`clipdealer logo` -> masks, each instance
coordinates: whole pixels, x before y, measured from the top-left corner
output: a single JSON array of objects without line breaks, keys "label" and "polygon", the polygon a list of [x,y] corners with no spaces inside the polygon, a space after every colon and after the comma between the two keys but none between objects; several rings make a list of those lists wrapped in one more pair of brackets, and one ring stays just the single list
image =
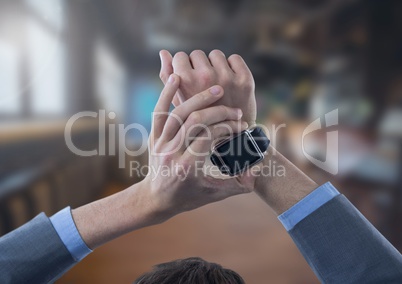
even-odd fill
[{"label": "clipdealer logo", "polygon": [[[119,164],[119,168],[126,168],[126,156],[135,156],[143,154],[148,149],[148,138],[151,138],[150,145],[154,143],[153,139],[142,125],[135,123],[129,125],[119,124],[117,128],[115,123],[107,123],[106,116],[112,121],[116,116],[115,112],[106,113],[105,109],[98,112],[93,112],[89,111],[77,113],[70,118],[66,125],[64,134],[66,143],[71,152],[77,155],[86,157],[98,155],[103,156],[108,155],[113,156],[118,155]],[[306,141],[306,137],[318,130],[333,126],[338,125],[338,108],[325,114],[325,126],[322,125],[320,118],[316,119],[305,128],[302,135],[301,143],[303,155],[311,162],[318,167],[331,174],[336,175],[338,172],[338,131],[327,131],[326,138],[325,160],[322,161],[310,155],[306,149],[310,146]],[[72,140],[72,128],[74,123],[78,120],[85,117],[97,118],[99,123],[99,144],[97,149],[87,150],[82,150],[76,147]],[[127,133],[132,130],[139,131],[143,137],[141,147],[135,151],[129,150],[125,142]],[[275,148],[278,131],[286,126],[284,123],[278,126],[272,125],[272,133],[264,126],[262,126],[270,139],[273,147]],[[168,155],[178,149],[171,149],[167,152],[157,153],[151,150],[150,154],[160,156]],[[192,137],[182,137],[181,143],[188,143],[187,139]],[[191,153],[197,155],[205,155],[208,153]],[[106,128],[108,127],[109,137],[106,137]],[[106,139],[109,142],[107,147]]]}]

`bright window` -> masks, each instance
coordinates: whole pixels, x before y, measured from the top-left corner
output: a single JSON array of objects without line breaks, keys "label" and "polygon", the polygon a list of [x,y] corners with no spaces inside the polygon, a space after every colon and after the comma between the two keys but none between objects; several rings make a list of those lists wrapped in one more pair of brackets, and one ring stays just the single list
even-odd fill
[{"label": "bright window", "polygon": [[63,114],[65,110],[65,64],[64,49],[57,35],[48,31],[41,25],[32,19],[27,23],[29,48],[29,84],[31,95],[31,111],[33,115],[52,115]]},{"label": "bright window", "polygon": [[99,101],[99,106],[103,108],[107,111],[112,111],[116,113],[118,118],[124,119],[125,101],[125,96],[127,93],[127,78],[126,71],[123,65],[116,55],[111,50],[108,45],[100,41],[96,46],[95,58],[96,66],[96,91]]},{"label": "bright window", "polygon": [[54,28],[58,30],[62,29],[64,19],[64,15],[63,10],[64,9],[63,0],[25,0],[29,7],[31,7],[34,12],[46,22]]},{"label": "bright window", "polygon": [[19,63],[19,54],[16,48],[8,43],[4,41],[0,40],[0,84],[1,88],[0,93],[0,114],[11,115],[18,115],[21,111],[21,91],[19,87],[20,80]]}]

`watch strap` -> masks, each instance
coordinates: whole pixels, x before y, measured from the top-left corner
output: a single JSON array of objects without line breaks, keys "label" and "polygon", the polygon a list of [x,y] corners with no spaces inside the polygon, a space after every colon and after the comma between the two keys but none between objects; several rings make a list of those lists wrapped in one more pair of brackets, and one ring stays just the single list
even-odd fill
[{"label": "watch strap", "polygon": [[252,129],[250,133],[250,134],[254,139],[256,143],[263,154],[268,148],[270,143],[270,141],[266,135],[265,134],[261,127],[257,127],[253,129]]}]

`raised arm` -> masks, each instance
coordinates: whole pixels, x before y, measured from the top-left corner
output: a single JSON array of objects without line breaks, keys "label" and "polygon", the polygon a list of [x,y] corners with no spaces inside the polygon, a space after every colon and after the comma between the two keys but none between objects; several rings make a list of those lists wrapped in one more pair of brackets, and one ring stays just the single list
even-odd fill
[{"label": "raised arm", "polygon": [[278,217],[313,270],[322,283],[402,283],[402,256],[354,206],[329,183],[319,186],[284,157],[271,148],[264,160],[264,164],[268,165],[270,161],[285,167],[286,175],[281,177],[267,177],[262,175],[257,179],[255,192],[280,216]]},{"label": "raised arm", "polygon": [[[270,146],[268,152],[261,166],[268,166],[273,163],[284,166],[285,176],[264,175],[264,170],[256,181],[255,192],[273,209],[320,280],[325,283],[402,283],[402,256],[358,211],[354,206],[329,183],[319,186],[282,155]],[[227,91],[225,97],[217,102],[231,107],[236,106],[241,107],[250,124],[255,120],[255,113],[254,82],[248,67],[238,55],[231,56],[226,60],[225,55],[221,52],[214,50],[207,56],[201,51],[194,51],[188,56],[182,52],[178,53],[173,57],[166,51],[161,52],[162,65],[161,70],[161,79],[164,80],[170,72],[175,72],[184,78],[180,86],[180,90],[176,96],[176,103],[180,104],[190,97],[193,90],[204,88],[215,82],[220,82]],[[231,84],[226,83],[227,73],[233,78],[243,73],[242,80],[234,80],[249,86],[241,91],[231,91]],[[199,83],[193,85],[194,80]],[[233,72],[228,72],[228,68]]]},{"label": "raised arm", "polygon": [[251,192],[255,185],[255,179],[251,175],[229,180],[216,180],[203,174],[202,170],[204,161],[213,141],[219,137],[247,129],[247,124],[240,121],[242,114],[241,110],[224,106],[211,106],[222,97],[224,92],[221,86],[214,86],[192,97],[169,113],[169,107],[180,83],[180,77],[171,74],[156,106],[150,142],[149,167],[155,170],[162,169],[165,173],[150,174],[142,181],[119,193],[94,202],[71,211],[69,207],[48,218],[42,213],[30,222],[14,231],[0,238],[0,283],[45,283],[52,282],[91,252],[91,250],[126,233],[148,226],[160,223],[176,215],[231,196]]}]

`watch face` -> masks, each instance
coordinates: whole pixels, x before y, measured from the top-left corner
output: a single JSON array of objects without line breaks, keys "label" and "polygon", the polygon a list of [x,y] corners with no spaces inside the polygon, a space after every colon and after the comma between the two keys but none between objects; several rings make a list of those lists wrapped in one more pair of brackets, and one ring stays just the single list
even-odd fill
[{"label": "watch face", "polygon": [[224,164],[221,167],[222,172],[232,175],[235,175],[242,172],[249,167],[260,161],[263,157],[263,155],[256,144],[254,140],[247,131],[245,131],[239,135],[222,143],[217,145],[214,151],[216,154]]}]

